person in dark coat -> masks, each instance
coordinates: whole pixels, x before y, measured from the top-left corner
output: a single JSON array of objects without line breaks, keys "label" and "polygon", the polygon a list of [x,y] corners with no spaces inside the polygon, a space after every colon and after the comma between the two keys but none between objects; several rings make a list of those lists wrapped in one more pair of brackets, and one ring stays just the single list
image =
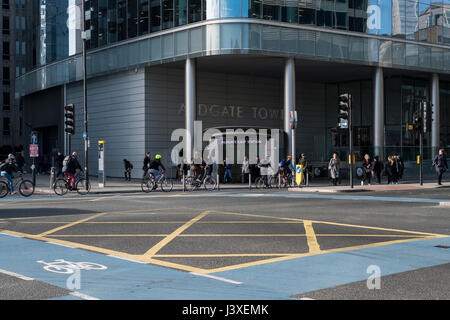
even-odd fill
[{"label": "person in dark coat", "polygon": [[382,161],[381,162],[378,156],[376,156],[374,157],[373,168],[373,172],[374,176],[376,179],[378,184],[381,184],[381,175],[384,169],[384,165]]},{"label": "person in dark coat", "polygon": [[366,154],[362,162],[362,166],[364,171],[363,181],[362,179],[361,184],[362,186],[364,183],[366,180],[369,186],[371,183],[372,171],[373,169],[372,162],[369,155],[367,154]]},{"label": "person in dark coat", "polygon": [[63,163],[65,156],[60,152],[58,152],[55,158],[56,177],[57,178],[59,178],[61,175],[64,179],[64,174],[62,168],[63,170]]},{"label": "person in dark coat", "polygon": [[438,156],[437,154],[433,160],[433,164],[435,168],[437,174],[438,180],[438,185],[442,185],[442,181],[443,173],[447,171],[448,171],[448,165],[446,157],[445,150],[440,148]]},{"label": "person in dark coat", "polygon": [[398,176],[397,167],[394,159],[393,156],[389,156],[388,158],[388,162],[386,166],[386,173],[388,180],[388,184],[395,183],[393,184],[398,184]]},{"label": "person in dark coat", "polygon": [[151,153],[149,152],[147,152],[143,161],[143,169],[142,167],[143,173],[142,180],[145,180],[146,175],[150,168],[151,158]]},{"label": "person in dark coat", "polygon": [[133,164],[129,161],[127,159],[123,159],[124,165],[124,169],[125,181],[131,181],[131,172],[133,168]]}]

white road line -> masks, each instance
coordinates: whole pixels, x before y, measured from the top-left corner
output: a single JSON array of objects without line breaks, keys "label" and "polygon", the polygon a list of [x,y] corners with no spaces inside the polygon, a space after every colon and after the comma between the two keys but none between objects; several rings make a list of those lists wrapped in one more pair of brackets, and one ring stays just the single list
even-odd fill
[{"label": "white road line", "polygon": [[439,205],[442,206],[446,207],[450,207],[450,201],[448,202],[440,202]]},{"label": "white road line", "polygon": [[14,277],[27,281],[34,281],[34,279],[29,277],[24,276],[13,272],[8,271],[1,269],[0,268],[0,273]]},{"label": "white road line", "polygon": [[305,297],[301,298],[298,300],[303,300],[307,301],[311,300],[315,300],[316,299]]},{"label": "white road line", "polygon": [[117,256],[113,255],[107,255],[110,257],[118,259],[132,262],[141,264],[145,264],[147,263],[143,262],[127,258]]},{"label": "white road line", "polygon": [[68,245],[67,245],[56,243],[48,241],[45,241],[50,244],[59,246],[69,248],[74,249],[76,248]]},{"label": "white road line", "polygon": [[198,273],[194,272],[191,272],[189,273],[195,275],[209,278],[217,280],[234,284],[242,284],[242,282],[240,282],[224,278],[211,275]]},{"label": "white road line", "polygon": [[70,292],[70,296],[71,295],[82,298],[82,299],[87,300],[100,300],[100,299],[86,295],[79,292]]}]

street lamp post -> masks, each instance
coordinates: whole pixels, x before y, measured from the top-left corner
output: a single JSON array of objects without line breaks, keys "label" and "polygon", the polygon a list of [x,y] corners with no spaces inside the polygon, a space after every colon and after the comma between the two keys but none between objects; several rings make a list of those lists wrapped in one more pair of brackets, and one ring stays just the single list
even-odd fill
[{"label": "street lamp post", "polygon": [[88,144],[89,140],[88,129],[88,122],[87,91],[87,64],[86,43],[91,33],[86,31],[86,15],[85,0],[82,0],[82,23],[81,21],[82,30],[81,35],[82,35],[83,69],[83,89],[84,111],[84,135],[83,133],[85,149],[84,151],[85,153],[85,168],[86,188],[87,192],[89,184],[88,161]]}]

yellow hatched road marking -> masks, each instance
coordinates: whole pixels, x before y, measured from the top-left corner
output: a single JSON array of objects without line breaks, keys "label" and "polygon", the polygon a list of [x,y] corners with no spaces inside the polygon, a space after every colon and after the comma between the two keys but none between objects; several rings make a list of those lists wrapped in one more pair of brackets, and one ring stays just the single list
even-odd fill
[{"label": "yellow hatched road marking", "polygon": [[313,254],[315,253],[319,253],[321,251],[319,245],[317,241],[316,235],[311,221],[304,220],[304,225],[306,233],[307,241],[309,249],[309,252]]},{"label": "yellow hatched road marking", "polygon": [[47,231],[40,234],[38,235],[41,236],[45,236],[56,232],[62,230],[76,225],[81,224],[92,219],[94,219],[105,215],[109,213],[107,212],[102,212],[104,213],[97,214],[90,217],[73,222],[69,223],[64,225]]},{"label": "yellow hatched road marking", "polygon": [[144,257],[150,259],[160,250],[179,235],[188,228],[208,214],[209,214],[210,211],[205,211],[189,221],[182,226],[177,229],[158,243],[158,244],[154,246],[144,254]]}]

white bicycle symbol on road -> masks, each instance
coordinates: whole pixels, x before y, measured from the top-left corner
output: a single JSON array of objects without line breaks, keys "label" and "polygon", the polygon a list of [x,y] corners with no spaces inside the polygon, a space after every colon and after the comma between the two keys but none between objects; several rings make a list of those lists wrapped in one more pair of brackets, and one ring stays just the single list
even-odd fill
[{"label": "white bicycle symbol on road", "polygon": [[63,259],[59,259],[52,262],[46,262],[42,260],[37,261],[37,262],[45,265],[43,268],[48,271],[51,272],[63,274],[73,274],[77,270],[106,270],[107,268],[106,266],[99,264],[88,262],[73,262],[67,261]]}]

